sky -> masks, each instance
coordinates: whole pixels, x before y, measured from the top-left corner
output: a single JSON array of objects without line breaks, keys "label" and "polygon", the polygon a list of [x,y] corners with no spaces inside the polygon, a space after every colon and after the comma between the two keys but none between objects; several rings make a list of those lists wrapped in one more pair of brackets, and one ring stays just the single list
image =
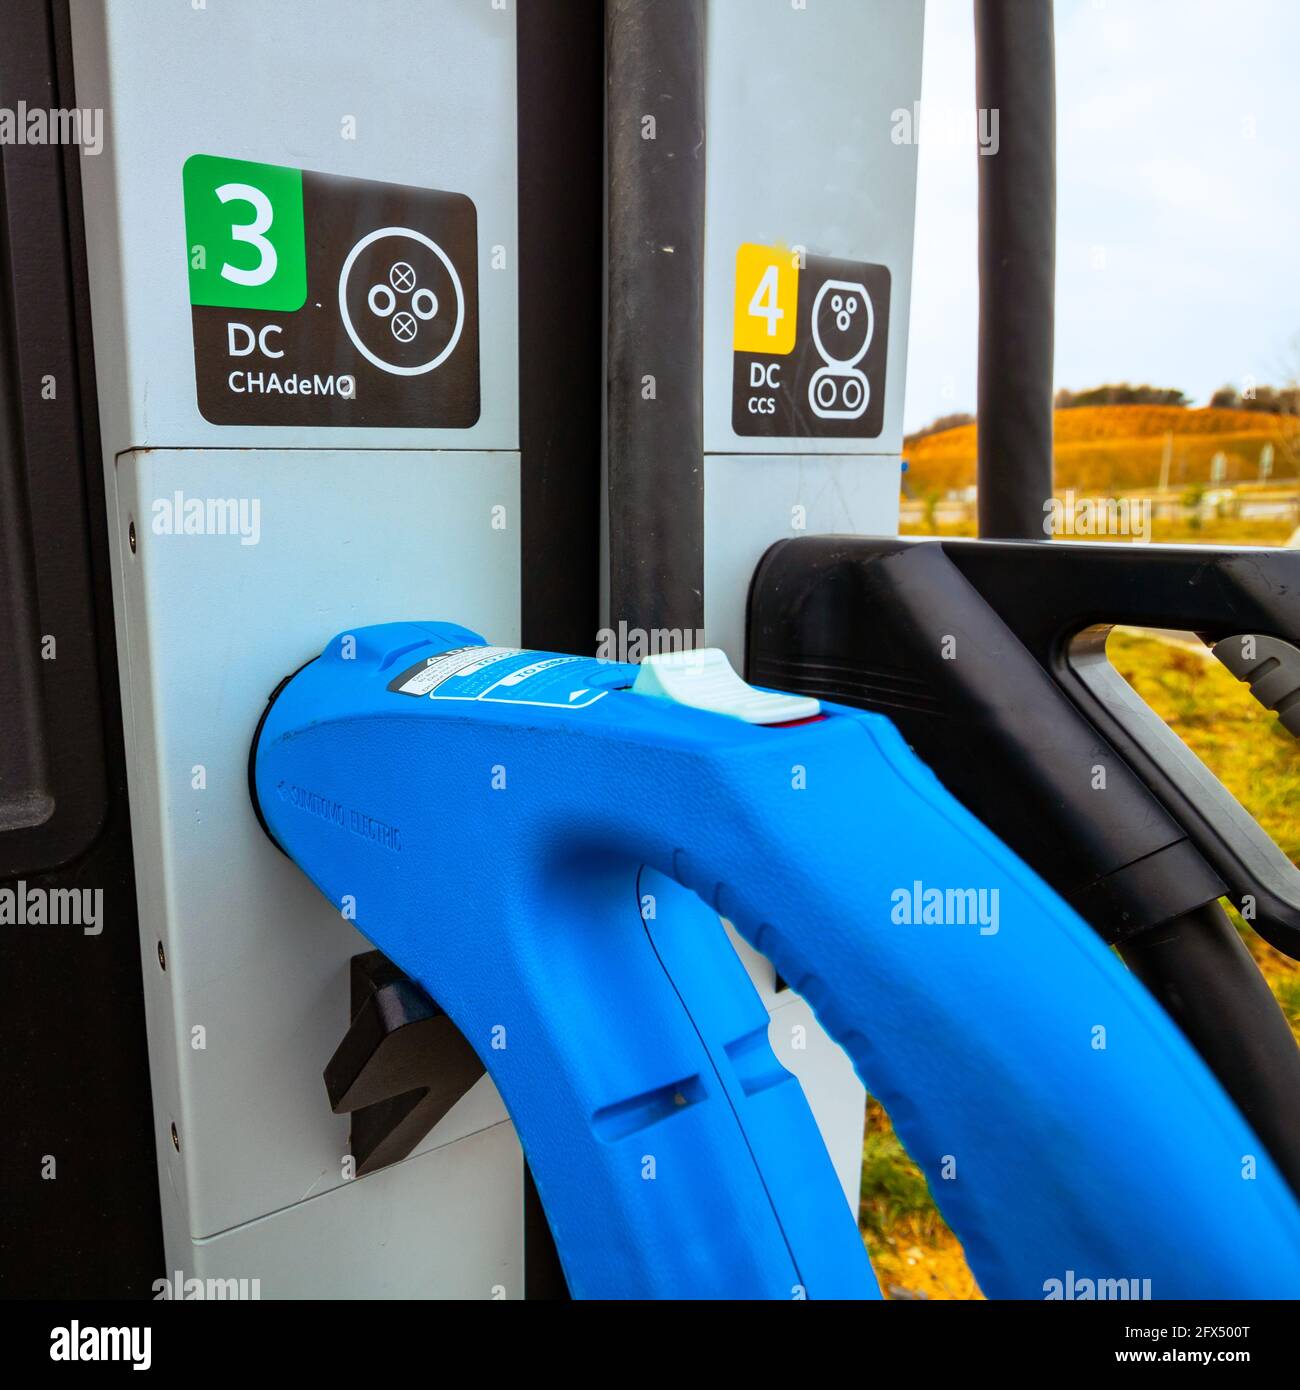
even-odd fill
[{"label": "sky", "polygon": [[[1056,384],[1076,390],[1122,380],[1179,388],[1201,404],[1222,384],[1276,384],[1300,374],[1300,3],[1296,0],[1056,0],[1058,167]],[[946,413],[975,410],[977,322],[977,179],[974,115],[964,144],[946,136],[952,112],[974,112],[973,0],[927,0],[922,104],[940,113],[940,137],[927,141],[922,123],[905,424],[911,431]]]}]

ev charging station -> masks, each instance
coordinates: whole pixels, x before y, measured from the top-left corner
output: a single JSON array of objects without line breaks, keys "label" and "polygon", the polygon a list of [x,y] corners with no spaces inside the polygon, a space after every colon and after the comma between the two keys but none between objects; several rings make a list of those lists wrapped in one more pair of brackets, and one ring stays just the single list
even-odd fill
[{"label": "ev charging station", "polygon": [[[104,108],[108,149],[82,164],[87,236],[167,1269],[201,1278],[260,1277],[263,1295],[522,1296],[525,1186],[520,1150],[490,1080],[479,1080],[402,1163],[356,1181],[348,1177],[348,1118],[330,1113],[320,1075],[349,1023],[349,963],[367,944],[266,842],[248,808],[247,761],[252,724],[274,686],[339,632],[406,615],[452,618],[503,646],[519,645],[522,597],[534,582],[521,557],[517,5],[475,0],[383,4],[362,15],[351,4],[75,4],[71,7],[78,102]],[[877,533],[895,530],[916,154],[891,144],[889,112],[916,98],[922,7],[720,2],[708,6],[704,515],[680,518],[705,576],[705,614],[667,625],[704,630],[741,670],[747,579],[763,550],[792,527]],[[748,355],[733,350],[737,296],[770,300],[801,337],[765,363],[768,384],[796,360],[807,379],[826,351],[811,340],[810,305],[842,261],[878,287],[846,359],[873,343],[869,434],[810,413],[805,379],[795,411],[815,425],[796,450],[752,411]],[[801,1080],[854,1208],[863,1120],[862,1085],[798,999],[756,954],[750,964],[773,1019],[778,1056]],[[227,534],[202,534],[229,502]],[[229,254],[243,275],[222,280],[219,258]]]},{"label": "ev charging station", "polygon": [[[928,1175],[990,1294],[1031,1297],[1077,1253],[1103,1275],[1151,1271],[1179,1293],[1254,1296],[1300,1286],[1293,1126],[1279,1116],[1297,1080],[1275,1027],[1259,1023],[1248,1063],[1171,1005],[1178,985],[1134,964],[1154,999],[1114,962],[1092,903],[1144,901],[1168,880],[1122,878],[1114,896],[1086,891],[1129,868],[1119,851],[1078,884],[946,765],[919,637],[914,667],[879,678],[871,643],[947,632],[891,578],[897,526],[918,148],[895,140],[893,115],[919,99],[924,5],[881,0],[609,0],[604,10],[537,0],[206,0],[72,0],[66,22],[77,105],[104,111],[105,150],[81,159],[80,182],[166,1277],[258,1282],[261,1298],[526,1298],[557,1288],[551,1241],[575,1296],[878,1297],[856,1230],[866,1078]],[[1158,844],[1186,891],[1142,931],[1260,881],[1284,939],[1300,895],[1256,842],[1236,877],[1207,847],[1217,832],[1171,829]],[[872,939],[862,921],[887,917],[897,882],[990,882],[1003,906],[967,937],[915,920],[913,939]],[[1034,710],[1085,758],[1102,726],[1153,792],[1148,825],[1177,797],[1105,721],[1103,696],[1085,728]],[[1292,670],[1286,612],[1259,595],[1251,614],[1278,668],[1242,665],[1243,679]],[[1109,1190],[1126,1144],[1145,1145],[1152,1163]],[[1010,625],[1009,599],[956,555],[955,563]],[[1102,1065],[1086,1042],[1101,1010],[1117,1045]],[[998,1038],[980,1033],[989,1003],[1003,1002]]]}]

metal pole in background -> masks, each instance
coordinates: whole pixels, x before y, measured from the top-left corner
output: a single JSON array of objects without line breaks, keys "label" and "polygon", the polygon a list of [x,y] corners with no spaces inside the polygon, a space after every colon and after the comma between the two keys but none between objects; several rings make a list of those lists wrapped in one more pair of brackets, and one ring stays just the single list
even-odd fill
[{"label": "metal pole in background", "polygon": [[703,278],[705,185],[705,60],[706,5],[703,0],[609,0],[606,7],[608,248],[607,420],[610,622],[646,631],[695,630],[703,627]]},{"label": "metal pole in background", "polygon": [[1043,539],[1043,505],[1053,490],[1053,387],[1056,209],[1055,124],[1055,57],[1052,0],[975,0],[976,98],[982,121],[998,117],[998,150],[979,156],[978,518],[981,537],[1004,539]]}]

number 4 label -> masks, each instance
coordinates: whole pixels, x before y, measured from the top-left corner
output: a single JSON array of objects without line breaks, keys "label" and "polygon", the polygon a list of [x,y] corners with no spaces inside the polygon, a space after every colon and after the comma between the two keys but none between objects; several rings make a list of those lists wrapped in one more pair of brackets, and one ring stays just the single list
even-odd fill
[{"label": "number 4 label", "polygon": [[737,251],[733,351],[776,356],[789,355],[796,343],[799,266],[798,253],[781,248],[744,244]]},{"label": "number 4 label", "polygon": [[305,237],[301,170],[205,155],[193,155],[186,161],[183,172],[186,229],[188,246],[190,300],[191,304],[290,312],[303,308],[307,295]]}]

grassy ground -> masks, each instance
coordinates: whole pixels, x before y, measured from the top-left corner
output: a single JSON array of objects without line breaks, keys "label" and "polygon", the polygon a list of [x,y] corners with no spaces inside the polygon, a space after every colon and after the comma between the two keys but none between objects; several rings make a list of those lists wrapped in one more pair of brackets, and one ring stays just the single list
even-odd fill
[{"label": "grassy ground", "polygon": [[943,1221],[933,1203],[924,1176],[900,1144],[882,1107],[873,1098],[868,1098],[859,1223],[885,1297],[895,1299],[972,1300],[982,1297],[959,1243]]},{"label": "grassy ground", "polygon": [[[1295,863],[1300,861],[1300,746],[1213,657],[1135,631],[1117,630],[1107,648],[1114,664],[1145,700],[1175,729],[1257,819]],[[864,1153],[860,1226],[887,1296],[896,1298],[969,1299],[981,1297],[958,1243],[935,1209],[922,1174],[900,1145],[881,1106],[869,1100]],[[1300,966],[1279,954],[1238,921],[1242,934],[1300,1040]],[[1287,529],[1268,523],[1210,522],[1195,532],[1170,524],[1153,539],[1179,542],[1283,544]]]}]

